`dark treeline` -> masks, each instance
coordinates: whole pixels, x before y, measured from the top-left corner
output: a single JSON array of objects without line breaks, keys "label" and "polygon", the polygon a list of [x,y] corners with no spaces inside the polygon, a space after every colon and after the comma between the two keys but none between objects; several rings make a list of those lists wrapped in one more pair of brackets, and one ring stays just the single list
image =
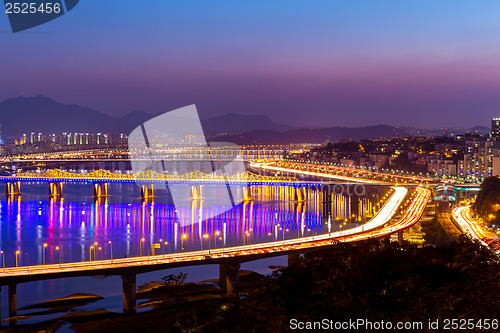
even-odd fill
[{"label": "dark treeline", "polygon": [[500,178],[496,176],[492,176],[485,179],[481,185],[481,189],[478,194],[476,200],[473,205],[473,210],[478,214],[482,215],[485,219],[491,223],[499,225],[500,221]]},{"label": "dark treeline", "polygon": [[386,241],[370,241],[355,245],[342,244],[333,248],[306,254],[294,265],[275,270],[272,276],[246,287],[240,298],[236,298],[220,307],[217,313],[217,319],[202,329],[213,332],[288,332],[291,318],[303,321],[319,321],[325,318],[337,321],[362,318],[373,321],[421,321],[427,323],[429,319],[444,318],[465,318],[470,319],[498,318],[500,306],[500,285],[498,281],[500,265],[490,250],[464,238],[457,242],[440,247],[417,248],[408,244],[402,246]]}]

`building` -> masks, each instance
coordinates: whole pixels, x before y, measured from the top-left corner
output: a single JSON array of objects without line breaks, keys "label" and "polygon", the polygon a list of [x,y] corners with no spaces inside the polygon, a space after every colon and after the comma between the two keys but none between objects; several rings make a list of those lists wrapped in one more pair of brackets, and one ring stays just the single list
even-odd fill
[{"label": "building", "polygon": [[492,175],[495,176],[500,176],[500,157],[497,149],[497,156],[493,156],[492,161]]},{"label": "building", "polygon": [[499,156],[499,143],[491,139],[486,140],[482,139],[467,141],[465,144],[464,159],[458,161],[457,173],[459,177],[465,178],[474,181],[481,181],[490,176],[494,175],[493,164],[494,157]]},{"label": "building", "polygon": [[500,118],[493,118],[492,121],[492,132],[491,130],[492,137],[496,138],[500,138]]},{"label": "building", "polygon": [[445,159],[432,159],[428,165],[428,169],[429,173],[432,173],[438,176],[456,176],[457,174],[457,165],[453,163],[453,160]]}]

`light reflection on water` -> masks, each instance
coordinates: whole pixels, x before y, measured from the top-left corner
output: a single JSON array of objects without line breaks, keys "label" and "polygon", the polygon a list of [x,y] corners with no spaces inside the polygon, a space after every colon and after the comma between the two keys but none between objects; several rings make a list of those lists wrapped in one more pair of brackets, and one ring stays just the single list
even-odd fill
[{"label": "light reflection on water", "polygon": [[[0,250],[4,251],[6,266],[16,266],[15,252],[19,251],[18,262],[19,266],[42,264],[45,258],[45,263],[52,263],[106,259],[117,258],[152,254],[152,244],[158,244],[155,254],[177,252],[264,242],[319,234],[354,227],[368,219],[363,203],[359,201],[359,215],[351,215],[352,204],[349,198],[326,204],[322,202],[319,191],[312,193],[308,201],[302,202],[261,198],[240,204],[227,211],[202,200],[189,200],[189,205],[177,208],[171,204],[162,203],[168,200],[159,193],[153,203],[141,203],[133,185],[110,184],[110,197],[105,201],[94,201],[91,197],[82,196],[80,189],[86,184],[66,185],[64,200],[50,200],[42,194],[44,184],[25,185],[25,192],[21,198],[0,201],[0,231],[1,237]],[[214,214],[215,209],[223,214]],[[331,208],[326,212],[325,207]]]},{"label": "light reflection on water", "polygon": [[[254,201],[243,203],[215,217],[204,220],[205,215],[215,215],[207,211],[221,209],[203,201],[187,200],[190,204],[178,208],[168,203],[168,196],[160,192],[156,193],[155,203],[141,203],[139,187],[127,184],[109,184],[109,199],[100,203],[93,200],[91,184],[65,184],[63,200],[48,200],[46,183],[22,184],[22,198],[0,201],[0,248],[5,254],[5,266],[16,266],[15,252],[19,250],[18,264],[23,266],[43,263],[45,253],[46,263],[95,260],[111,258],[111,249],[114,258],[151,254],[153,242],[161,245],[155,254],[186,251],[286,239],[323,233],[354,227],[370,218],[376,202],[384,194],[380,191],[368,194],[354,203],[346,196],[334,196],[332,202],[325,204],[321,190],[311,190],[308,201],[299,203],[290,199],[285,192],[270,197],[271,190],[262,188]],[[109,277],[105,279],[87,278],[77,278],[42,281],[18,285],[19,306],[63,296],[76,292],[95,293],[109,298],[90,305],[84,308],[121,308],[121,281],[119,277]],[[190,281],[217,277],[217,266],[182,268],[182,272],[191,272]],[[165,276],[165,271],[138,275],[138,284]],[[2,313],[7,313],[5,291],[2,302]],[[97,241],[97,246],[91,254],[91,248]],[[201,217],[201,222],[192,216]],[[352,214],[355,207],[358,214]],[[61,251],[54,250],[57,245]],[[48,245],[44,250],[44,242]]]}]

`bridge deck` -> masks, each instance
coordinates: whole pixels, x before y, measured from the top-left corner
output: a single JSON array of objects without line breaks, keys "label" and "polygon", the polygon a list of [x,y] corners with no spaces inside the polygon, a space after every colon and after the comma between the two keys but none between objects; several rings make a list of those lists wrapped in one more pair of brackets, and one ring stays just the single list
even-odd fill
[{"label": "bridge deck", "polygon": [[420,189],[406,212],[401,219],[390,225],[386,224],[392,219],[407,193],[406,188],[397,188],[395,192],[380,211],[378,215],[364,225],[348,230],[319,235],[258,244],[252,244],[227,248],[223,248],[166,255],[147,256],[109,260],[43,265],[7,268],[0,273],[0,285],[4,285],[57,278],[98,275],[120,275],[135,274],[175,267],[208,264],[228,263],[236,261],[240,262],[304,251],[331,245],[337,242],[352,242],[377,237],[386,236],[404,229],[417,222],[424,210],[430,194],[430,190]]}]

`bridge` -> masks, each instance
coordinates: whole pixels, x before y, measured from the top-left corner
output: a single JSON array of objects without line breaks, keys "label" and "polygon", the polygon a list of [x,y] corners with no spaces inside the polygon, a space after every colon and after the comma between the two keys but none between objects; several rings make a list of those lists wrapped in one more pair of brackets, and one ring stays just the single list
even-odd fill
[{"label": "bridge", "polygon": [[[318,187],[330,187],[329,192],[336,191],[335,186],[352,185],[360,184],[384,187],[394,185],[390,183],[318,173],[313,174],[322,180],[299,180],[295,177],[282,175],[278,176],[259,175],[248,171],[231,175],[219,174],[207,174],[199,171],[195,171],[181,175],[164,174],[146,170],[136,174],[128,173],[113,173],[102,169],[86,173],[69,172],[58,169],[54,169],[43,172],[25,172],[7,176],[0,176],[0,182],[6,182],[6,196],[12,197],[21,195],[21,183],[44,182],[48,184],[50,198],[59,198],[63,196],[64,183],[91,183],[94,187],[94,198],[104,198],[108,196],[108,183],[127,183],[138,184],[141,188],[141,198],[145,201],[151,200],[154,196],[154,184],[181,184],[190,186],[190,199],[203,199],[203,185],[236,185],[242,188],[241,198],[245,201],[253,200],[259,186],[278,186],[284,188],[288,193],[287,197],[293,200],[306,201],[308,194],[305,188]],[[408,186],[417,186],[415,183]]]},{"label": "bridge", "polygon": [[135,174],[113,173],[102,169],[87,173],[74,173],[56,169],[43,172],[28,172],[5,176],[0,176],[0,181],[6,182],[6,195],[11,196],[21,195],[21,182],[44,182],[49,184],[49,196],[54,197],[61,197],[63,193],[63,183],[92,183],[94,187],[94,197],[108,197],[108,183],[135,183],[141,186],[141,197],[146,200],[154,197],[154,184],[183,184],[191,186],[191,199],[202,199],[202,186],[211,184],[226,185],[238,185],[244,187],[244,200],[252,200],[252,187],[262,185],[275,185],[284,186],[296,189],[296,197],[303,197],[303,192],[299,188],[309,186],[320,186],[320,182],[312,182],[300,181],[293,177],[280,177],[260,175],[248,171],[228,176],[224,174],[207,174],[197,171],[181,175],[162,174],[147,170]]},{"label": "bridge", "polygon": [[473,213],[470,206],[460,206],[454,208],[452,212],[452,216],[464,233],[465,233],[486,247],[490,247],[496,255],[500,255],[500,244],[498,235],[492,231],[486,228],[479,223],[472,217]]},{"label": "bridge", "polygon": [[410,176],[405,176],[394,174],[381,173],[364,169],[359,169],[335,166],[327,164],[320,164],[297,162],[260,160],[254,161],[249,165],[257,169],[266,170],[287,174],[302,175],[310,177],[319,177],[367,184],[372,183],[384,185],[402,184],[406,185],[417,184],[432,184],[434,180],[426,177]]},{"label": "bridge", "polygon": [[[351,229],[323,234],[279,241],[264,243],[171,254],[165,255],[145,256],[105,260],[5,268],[0,273],[0,286],[8,286],[9,312],[10,324],[16,325],[17,303],[17,284],[48,279],[101,275],[120,275],[122,279],[123,307],[124,313],[134,313],[136,300],[136,275],[143,273],[177,267],[211,264],[216,264],[220,265],[219,278],[221,288],[226,289],[226,294],[234,294],[237,290],[240,263],[274,256],[289,255],[289,262],[297,259],[298,255],[307,251],[334,245],[340,242],[355,242],[373,238],[384,237],[397,233],[415,224],[420,218],[430,197],[430,190],[419,187],[415,189],[414,193],[408,198],[409,190],[403,187],[395,187],[392,195],[386,202],[378,214],[365,224]],[[410,201],[405,212],[395,221],[391,223],[406,198]]]},{"label": "bridge", "polygon": [[[205,160],[213,158],[233,160],[234,158],[239,156],[245,160],[260,159],[281,159],[285,150],[289,150],[291,146],[249,146],[241,147],[232,145],[227,147],[222,146],[208,149],[197,147],[187,147],[183,149],[166,149],[162,151],[162,156],[167,158],[192,160],[193,159],[201,159]],[[107,160],[118,159],[121,161],[129,159],[130,154],[129,149],[100,147],[102,148],[52,152],[30,153],[0,158],[0,163],[40,162],[67,161],[73,160],[78,161],[86,160],[91,161],[96,158]],[[148,153],[146,157],[150,157]]]}]

